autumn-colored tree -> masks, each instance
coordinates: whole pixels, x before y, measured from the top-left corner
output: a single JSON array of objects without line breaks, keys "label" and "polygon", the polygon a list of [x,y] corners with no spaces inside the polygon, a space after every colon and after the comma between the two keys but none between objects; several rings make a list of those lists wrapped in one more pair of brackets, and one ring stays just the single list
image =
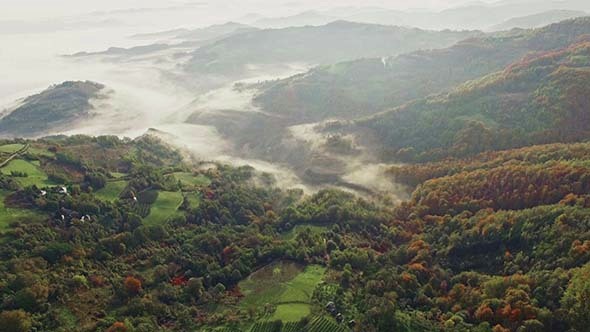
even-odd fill
[{"label": "autumn-colored tree", "polygon": [[21,310],[15,310],[13,311],[3,311],[0,315],[0,332],[26,332],[30,331],[32,324],[30,319],[28,315],[25,311]]},{"label": "autumn-colored tree", "polygon": [[112,326],[107,329],[106,332],[127,332],[128,330],[127,326],[122,322],[114,322]]},{"label": "autumn-colored tree", "polygon": [[132,296],[136,295],[140,293],[142,288],[142,284],[140,280],[132,276],[128,276],[124,281],[124,286],[127,293]]},{"label": "autumn-colored tree", "polygon": [[475,315],[476,318],[481,321],[491,321],[494,317],[494,313],[492,309],[488,306],[486,305],[482,305],[476,310]]},{"label": "autumn-colored tree", "polygon": [[495,332],[510,332],[510,330],[506,328],[505,328],[501,325],[497,325],[493,327],[492,331]]}]

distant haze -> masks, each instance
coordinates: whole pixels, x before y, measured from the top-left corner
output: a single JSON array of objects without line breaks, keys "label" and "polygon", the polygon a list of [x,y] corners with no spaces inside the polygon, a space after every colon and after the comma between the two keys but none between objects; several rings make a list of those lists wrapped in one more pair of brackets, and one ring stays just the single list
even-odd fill
[{"label": "distant haze", "polygon": [[[215,16],[221,20],[230,19],[232,14],[237,16],[253,12],[265,15],[284,15],[293,14],[299,11],[312,9],[317,10],[346,6],[375,6],[393,9],[442,9],[471,2],[464,0],[365,0],[361,2],[354,0],[286,0],[282,1],[268,0],[207,0],[187,1],[141,0],[104,0],[100,1],[70,0],[3,0],[1,5],[0,20],[27,20],[60,16],[80,15],[84,13],[100,11],[126,10],[133,9],[137,10],[156,9],[177,9],[196,11],[201,10],[202,12],[215,10]],[[493,3],[493,0],[480,1],[480,3]]]}]

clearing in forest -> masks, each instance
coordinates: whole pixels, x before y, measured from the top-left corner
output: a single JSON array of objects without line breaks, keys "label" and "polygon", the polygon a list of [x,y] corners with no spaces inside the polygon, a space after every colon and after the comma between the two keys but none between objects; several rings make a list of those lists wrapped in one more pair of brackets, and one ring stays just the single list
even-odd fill
[{"label": "clearing in forest", "polygon": [[275,306],[276,310],[267,319],[271,321],[280,320],[284,322],[296,322],[310,315],[311,311],[311,303],[313,292],[316,286],[322,279],[326,270],[324,267],[316,265],[305,266],[291,262],[285,262],[281,261],[269,265],[255,272],[239,284],[241,290],[245,297],[240,304],[242,307],[259,309],[264,307],[268,304]]}]

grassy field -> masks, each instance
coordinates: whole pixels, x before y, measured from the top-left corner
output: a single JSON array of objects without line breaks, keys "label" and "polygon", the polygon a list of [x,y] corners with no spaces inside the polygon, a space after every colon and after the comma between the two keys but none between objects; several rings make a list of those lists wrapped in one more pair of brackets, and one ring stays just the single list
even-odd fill
[{"label": "grassy field", "polygon": [[112,182],[107,182],[106,186],[100,190],[96,191],[95,195],[100,199],[106,201],[114,201],[118,199],[121,192],[125,189],[127,185],[127,181],[116,181]]},{"label": "grassy field", "polygon": [[309,224],[305,224],[301,225],[298,225],[289,231],[281,235],[282,240],[291,240],[296,238],[297,234],[298,234],[305,230],[310,229],[313,234],[320,234],[328,230],[328,228],[324,226],[313,225]]},{"label": "grassy field", "polygon": [[36,185],[40,187],[55,185],[56,184],[49,180],[47,174],[42,170],[37,165],[25,160],[18,159],[13,160],[7,165],[1,169],[1,172],[6,175],[10,175],[12,171],[24,172],[29,176],[25,177],[16,177],[15,179],[23,186],[27,186]]},{"label": "grassy field", "polygon": [[129,174],[117,172],[112,172],[110,173],[114,178],[118,179],[122,178],[128,175]]},{"label": "grassy field", "polygon": [[309,304],[301,303],[291,303],[289,304],[279,304],[276,309],[273,315],[269,320],[272,321],[280,320],[284,322],[297,322],[311,314],[311,308]]},{"label": "grassy field", "polygon": [[35,221],[39,220],[44,217],[36,212],[31,210],[14,208],[7,208],[4,202],[9,193],[9,192],[0,189],[0,232],[7,228],[12,222],[23,221]]},{"label": "grassy field", "polygon": [[173,173],[174,177],[179,181],[180,181],[184,188],[191,188],[210,185],[211,181],[210,179],[202,175],[196,175],[192,173],[186,172],[179,172],[177,173]]},{"label": "grassy field", "polygon": [[11,154],[16,152],[22,149],[25,146],[22,144],[6,144],[8,145],[4,145],[0,146],[0,153],[6,153]]},{"label": "grassy field", "polygon": [[190,207],[195,208],[199,207],[200,203],[201,205],[202,198],[202,194],[199,192],[190,192],[185,195],[189,203]]},{"label": "grassy field", "polygon": [[252,307],[261,308],[267,303],[276,305],[276,311],[267,319],[271,321],[278,320],[285,322],[295,322],[310,315],[311,311],[311,301],[313,292],[316,286],[321,280],[325,272],[324,267],[314,265],[305,267],[301,265],[291,262],[276,262],[254,273],[238,285],[245,297],[240,303],[241,307],[248,308]]},{"label": "grassy field", "polygon": [[316,265],[306,266],[303,272],[298,274],[295,278],[286,283],[286,290],[281,295],[278,302],[282,303],[297,302],[302,302],[307,303],[311,301],[313,291],[315,287],[321,280],[326,270],[324,267]]},{"label": "grassy field", "polygon": [[149,225],[156,225],[164,222],[176,214],[178,209],[181,205],[183,201],[183,195],[179,192],[172,192],[160,191],[158,197],[155,202],[151,207],[150,214],[144,220],[144,224]]},{"label": "grassy field", "polygon": [[28,149],[28,153],[39,157],[48,157],[50,158],[55,156],[55,153],[50,151],[46,149],[35,147],[31,147]]},{"label": "grassy field", "polygon": [[263,306],[268,303],[275,303],[285,290],[287,282],[294,279],[297,275],[303,272],[304,266],[291,262],[275,262],[253,273],[246,279],[239,283],[240,288],[245,297],[239,304],[245,308],[254,306],[259,307]]}]

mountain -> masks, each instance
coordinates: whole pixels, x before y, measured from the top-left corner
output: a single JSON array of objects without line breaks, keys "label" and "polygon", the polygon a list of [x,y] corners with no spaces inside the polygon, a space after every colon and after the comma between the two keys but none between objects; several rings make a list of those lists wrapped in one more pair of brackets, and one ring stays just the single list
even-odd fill
[{"label": "mountain", "polygon": [[176,29],[152,33],[137,34],[130,37],[135,39],[162,40],[200,41],[209,41],[217,39],[236,33],[249,31],[257,29],[248,25],[232,22],[228,22],[224,24],[214,25],[205,28],[189,29]]},{"label": "mountain", "polygon": [[562,10],[553,10],[521,17],[512,18],[498,25],[493,26],[488,30],[497,31],[509,30],[515,28],[521,28],[526,29],[537,28],[561,21],[577,17],[587,16],[587,15],[584,11]]},{"label": "mountain", "polygon": [[66,57],[78,58],[82,57],[95,56],[108,56],[125,57],[125,58],[129,57],[146,55],[165,50],[169,49],[171,45],[163,44],[151,44],[149,45],[144,45],[127,48],[115,47],[111,47],[104,51],[94,52],[88,52],[84,51],[76,53],[71,55],[67,55]]},{"label": "mountain", "polygon": [[93,108],[91,101],[93,99],[101,97],[101,93],[105,87],[101,84],[87,81],[83,82],[79,81],[75,82],[70,81],[57,85],[52,86],[40,93],[26,98],[14,109],[4,111],[0,120],[0,136],[36,137],[48,132],[65,128],[75,122],[88,116]]},{"label": "mountain", "polygon": [[130,37],[139,40],[157,40],[157,43],[149,44],[126,48],[116,47],[111,47],[107,50],[96,52],[78,52],[66,57],[80,58],[92,56],[105,56],[113,60],[130,60],[134,57],[149,56],[157,56],[163,51],[168,51],[174,53],[178,53],[190,51],[207,44],[216,42],[218,40],[223,39],[235,34],[254,31],[258,29],[242,24],[230,22],[220,25],[213,25],[205,28],[193,29],[177,29],[153,33],[135,35]]},{"label": "mountain", "polygon": [[191,58],[186,66],[187,70],[197,73],[237,73],[245,71],[247,67],[266,64],[303,63],[324,64],[367,57],[394,55],[420,49],[438,48],[447,46],[478,33],[465,31],[458,32],[448,31],[438,32],[407,28],[365,24],[340,21],[321,26],[315,27],[310,26],[293,28],[261,30],[234,35],[202,47],[191,53]]},{"label": "mountain", "polygon": [[348,119],[381,111],[388,108],[399,106],[412,100],[450,89],[456,85],[502,69],[511,63],[532,52],[544,52],[565,47],[590,32],[590,18],[579,18],[558,23],[540,29],[499,33],[467,39],[447,48],[435,50],[424,50],[387,58],[364,59],[317,67],[306,73],[282,80],[264,83],[254,101],[267,112],[288,116],[299,122],[317,121],[329,118]]},{"label": "mountain", "polygon": [[360,23],[404,26],[432,30],[442,30],[446,29],[459,30],[491,30],[490,27],[498,26],[515,18],[527,17],[524,22],[515,22],[519,24],[532,20],[536,25],[522,26],[524,28],[541,26],[580,15],[565,16],[563,12],[585,12],[590,11],[590,6],[586,0],[568,0],[552,1],[526,0],[520,1],[498,1],[490,3],[473,1],[438,11],[426,9],[406,10],[395,10],[378,7],[342,7],[320,11],[308,11],[285,17],[277,17],[250,19],[241,19],[245,22],[263,28],[269,27],[278,28],[293,26],[320,25],[337,20],[343,20]]},{"label": "mountain", "polygon": [[270,18],[262,18],[255,21],[252,25],[261,28],[281,28],[292,27],[311,26],[315,26],[324,25],[334,21],[338,21],[338,17],[331,16],[315,11],[307,11],[291,16],[286,17]]},{"label": "mountain", "polygon": [[587,83],[590,79],[590,38],[564,49],[527,57],[511,65],[504,70],[464,84],[447,94],[438,95],[412,102],[398,108],[355,122],[358,127],[372,131],[372,143],[381,146],[384,154],[405,160],[423,161],[443,159],[447,157],[464,157],[484,151],[505,149],[537,144],[584,141],[590,138],[590,124],[589,101],[590,87]]},{"label": "mountain", "polygon": [[444,10],[422,9],[395,10],[379,7],[340,7],[331,9],[308,11],[285,17],[245,17],[240,20],[251,25],[262,28],[282,28],[295,26],[316,25],[321,25],[338,20],[342,20],[361,23],[413,27],[430,30],[442,30],[446,29],[459,30],[478,30],[495,31],[506,30],[514,27],[529,28],[538,27],[570,18],[581,16],[580,13],[590,11],[590,6],[586,0],[569,0],[551,1],[531,0],[480,2],[475,1],[450,7]]}]

